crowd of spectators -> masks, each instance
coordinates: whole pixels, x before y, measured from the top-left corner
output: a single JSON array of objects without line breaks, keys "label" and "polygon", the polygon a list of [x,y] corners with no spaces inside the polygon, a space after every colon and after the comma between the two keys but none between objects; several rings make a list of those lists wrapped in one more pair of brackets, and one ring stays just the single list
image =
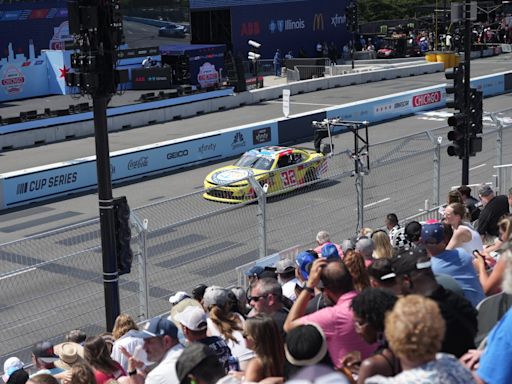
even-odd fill
[{"label": "crowd of spectators", "polygon": [[48,341],[37,342],[32,349],[31,373],[17,357],[11,357],[3,363],[5,384],[43,383],[88,384],[118,383],[125,384],[303,383],[323,380],[339,383],[512,383],[512,363],[509,352],[512,346],[512,313],[510,309],[512,290],[511,218],[509,208],[512,196],[496,196],[491,186],[481,185],[476,200],[464,186],[449,195],[449,202],[443,210],[444,219],[400,224],[396,214],[390,213],[383,220],[384,229],[371,230],[365,227],[356,237],[335,243],[328,232],[320,231],[316,238],[317,247],[297,254],[295,260],[284,259],[269,267],[254,266],[246,272],[249,290],[201,285],[189,292],[178,292],[169,298],[170,312],[151,319],[140,329],[130,316],[123,314],[117,318],[112,334],[87,335],[79,329],[69,332],[64,342],[56,345]]}]

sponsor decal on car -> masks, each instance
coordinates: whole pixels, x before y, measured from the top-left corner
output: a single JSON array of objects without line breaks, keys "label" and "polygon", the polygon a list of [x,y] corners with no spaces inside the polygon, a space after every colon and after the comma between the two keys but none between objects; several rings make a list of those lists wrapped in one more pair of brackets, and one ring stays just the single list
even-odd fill
[{"label": "sponsor decal on car", "polygon": [[246,178],[253,174],[252,170],[238,168],[236,169],[222,170],[213,174],[211,178],[214,183],[219,184],[229,184]]}]

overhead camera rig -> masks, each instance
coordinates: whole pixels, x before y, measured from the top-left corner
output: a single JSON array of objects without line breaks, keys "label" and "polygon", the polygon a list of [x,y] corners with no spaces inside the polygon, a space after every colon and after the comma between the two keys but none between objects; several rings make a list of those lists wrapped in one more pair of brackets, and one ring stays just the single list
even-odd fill
[{"label": "overhead camera rig", "polygon": [[[319,121],[313,121],[311,125],[315,128],[314,135],[314,144],[315,150],[319,153],[328,154],[332,154],[334,150],[334,146],[332,138],[334,127],[342,127],[346,130],[350,130],[354,135],[354,146],[353,151],[349,150],[347,151],[349,155],[354,161],[355,168],[354,175],[359,174],[366,174],[370,171],[369,148],[368,129],[369,121],[349,121],[338,118],[332,118]],[[322,140],[329,137],[329,144],[322,145]],[[365,130],[361,136],[359,130]]]}]

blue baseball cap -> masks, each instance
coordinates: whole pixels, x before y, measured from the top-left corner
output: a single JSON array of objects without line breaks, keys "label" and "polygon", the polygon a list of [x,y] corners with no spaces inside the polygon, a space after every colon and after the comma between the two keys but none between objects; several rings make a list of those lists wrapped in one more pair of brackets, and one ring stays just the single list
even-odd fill
[{"label": "blue baseball cap", "polygon": [[296,263],[299,267],[300,272],[302,276],[305,280],[307,280],[309,276],[309,270],[308,266],[310,266],[313,261],[318,258],[318,256],[315,251],[310,250],[302,252],[296,256]]},{"label": "blue baseball cap", "polygon": [[253,276],[257,276],[258,277],[264,272],[265,268],[261,266],[255,265],[248,270],[244,272],[245,275],[249,277]]},{"label": "blue baseball cap", "polygon": [[333,243],[327,243],[321,247],[321,253],[322,257],[324,257],[328,259],[336,258],[340,258],[338,251],[336,247]]},{"label": "blue baseball cap", "polygon": [[421,241],[425,244],[437,244],[441,243],[444,239],[444,227],[442,223],[434,223],[430,224],[423,224],[421,230]]},{"label": "blue baseball cap", "polygon": [[168,335],[174,339],[178,339],[178,330],[175,324],[170,320],[166,317],[162,316],[152,318],[149,322],[147,322],[141,331],[133,332],[132,336],[144,339],[163,336]]}]

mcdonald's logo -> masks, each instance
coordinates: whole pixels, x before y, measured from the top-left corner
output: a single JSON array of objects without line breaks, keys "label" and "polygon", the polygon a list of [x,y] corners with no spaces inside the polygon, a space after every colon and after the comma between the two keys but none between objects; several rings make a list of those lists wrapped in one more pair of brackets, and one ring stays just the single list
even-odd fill
[{"label": "mcdonald's logo", "polygon": [[323,31],[324,29],[324,18],[322,13],[318,13],[314,15],[313,24],[313,31]]}]

